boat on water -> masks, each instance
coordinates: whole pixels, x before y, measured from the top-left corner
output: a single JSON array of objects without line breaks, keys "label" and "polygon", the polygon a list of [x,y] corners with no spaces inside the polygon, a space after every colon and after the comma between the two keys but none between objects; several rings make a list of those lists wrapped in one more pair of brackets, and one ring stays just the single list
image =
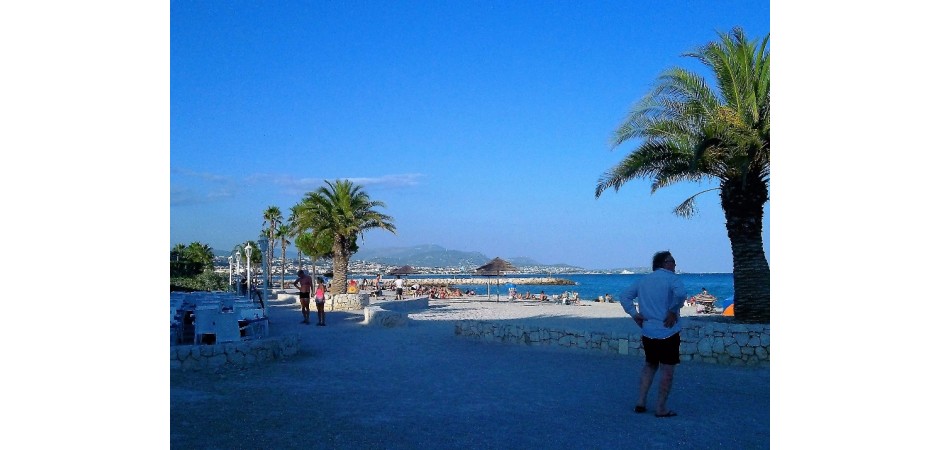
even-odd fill
[{"label": "boat on water", "polygon": [[186,293],[178,292],[171,292],[170,322],[171,338],[171,345],[210,345],[256,339],[268,336],[268,318],[263,303],[229,292],[203,292]]}]

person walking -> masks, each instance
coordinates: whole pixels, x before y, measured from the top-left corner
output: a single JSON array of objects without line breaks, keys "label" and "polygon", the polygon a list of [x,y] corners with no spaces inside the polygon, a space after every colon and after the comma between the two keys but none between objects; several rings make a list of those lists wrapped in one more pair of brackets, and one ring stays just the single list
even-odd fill
[{"label": "person walking", "polygon": [[309,319],[310,311],[309,307],[310,305],[310,296],[313,283],[312,277],[308,275],[302,270],[297,271],[298,278],[293,283],[294,286],[300,290],[300,296],[301,310],[303,317],[303,321],[300,323],[308,324],[310,323]]},{"label": "person walking", "polygon": [[325,313],[324,309],[325,305],[325,297],[326,287],[323,282],[323,278],[317,278],[317,284],[315,294],[315,305],[317,310],[318,320],[318,326],[325,326]]},{"label": "person walking", "polygon": [[[645,363],[641,372],[638,397],[634,410],[637,414],[647,412],[647,396],[657,371],[662,367],[655,413],[658,418],[674,417],[678,414],[668,409],[666,403],[673,381],[675,368],[679,361],[680,333],[679,316],[681,308],[687,296],[686,289],[679,276],[675,274],[676,261],[669,251],[660,251],[653,256],[652,265],[653,272],[645,276],[623,292],[621,305],[625,311],[642,328],[642,340],[645,356]],[[633,303],[638,297],[637,304]]]}]

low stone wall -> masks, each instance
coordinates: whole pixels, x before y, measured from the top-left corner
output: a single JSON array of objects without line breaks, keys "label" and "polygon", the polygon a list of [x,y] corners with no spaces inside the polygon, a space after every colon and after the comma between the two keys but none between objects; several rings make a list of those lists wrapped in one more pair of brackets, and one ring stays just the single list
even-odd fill
[{"label": "low stone wall", "polygon": [[328,295],[324,306],[328,311],[345,310],[360,310],[369,305],[369,301],[370,295],[363,293],[357,293],[353,294],[338,294],[330,296]]},{"label": "low stone wall", "polygon": [[[768,366],[770,362],[770,338],[769,325],[740,324],[699,320],[690,320],[681,328],[680,361],[695,361],[728,365]],[[580,350],[597,351],[628,355],[643,355],[641,333],[622,335],[601,332],[577,331],[504,323],[465,320],[455,324],[455,335],[489,341],[534,345],[558,346]]]},{"label": "low stone wall", "polygon": [[385,327],[390,327],[407,326],[409,321],[408,313],[425,310],[429,308],[429,301],[428,297],[420,297],[403,300],[397,300],[381,302],[368,306],[364,307],[364,319],[363,323],[366,325],[381,325]]},{"label": "low stone wall", "polygon": [[[357,293],[355,294],[339,294],[335,295],[327,294],[324,306],[326,311],[351,310],[360,310],[369,304],[370,295],[365,293]],[[293,292],[283,292],[277,294],[277,300],[283,303],[299,303],[299,293],[295,291]],[[311,309],[315,309],[313,298],[311,300]]]},{"label": "low stone wall", "polygon": [[295,334],[238,342],[224,343],[212,345],[179,345],[170,347],[170,370],[193,371],[201,371],[205,370],[218,371],[236,369],[268,361],[287,358],[296,354],[299,346],[299,335]]}]

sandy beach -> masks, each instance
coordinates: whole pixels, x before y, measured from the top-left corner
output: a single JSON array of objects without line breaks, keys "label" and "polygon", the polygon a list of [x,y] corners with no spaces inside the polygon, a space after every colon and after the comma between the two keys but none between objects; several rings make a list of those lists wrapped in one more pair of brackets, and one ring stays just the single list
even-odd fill
[{"label": "sandy beach", "polygon": [[[689,362],[679,365],[668,405],[680,415],[663,419],[633,412],[642,357],[602,354],[566,349],[483,342],[453,335],[456,320],[500,320],[616,332],[638,331],[617,303],[584,302],[584,306],[497,301],[494,295],[447,300],[432,300],[428,310],[411,314],[408,327],[363,326],[363,311],[327,312],[327,327],[300,324],[299,304],[274,301],[270,308],[271,334],[299,333],[301,350],[288,360],[263,364],[242,370],[217,373],[171,371],[171,447],[215,449],[248,448],[379,448],[383,449],[438,448],[697,448],[770,448],[770,368],[735,367]],[[695,311],[685,307],[683,316]]]}]

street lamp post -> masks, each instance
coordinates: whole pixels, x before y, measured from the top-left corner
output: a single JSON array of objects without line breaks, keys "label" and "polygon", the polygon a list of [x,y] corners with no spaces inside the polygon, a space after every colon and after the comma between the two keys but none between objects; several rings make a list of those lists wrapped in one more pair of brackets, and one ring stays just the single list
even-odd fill
[{"label": "street lamp post", "polygon": [[251,274],[251,257],[252,249],[250,244],[246,244],[245,248],[246,254],[246,261],[247,269],[246,268],[247,275],[247,293],[250,300],[251,287],[252,283]]},{"label": "street lamp post", "polygon": [[241,255],[240,248],[233,252],[236,258],[236,274],[238,279],[235,281],[238,281],[236,288],[236,293],[240,294],[240,285],[241,269],[240,265]]},{"label": "street lamp post", "polygon": [[268,239],[262,236],[258,239],[259,247],[262,253],[262,302],[262,308],[264,308],[264,299],[267,299],[267,295],[269,271],[268,252],[267,253],[268,245]]}]

